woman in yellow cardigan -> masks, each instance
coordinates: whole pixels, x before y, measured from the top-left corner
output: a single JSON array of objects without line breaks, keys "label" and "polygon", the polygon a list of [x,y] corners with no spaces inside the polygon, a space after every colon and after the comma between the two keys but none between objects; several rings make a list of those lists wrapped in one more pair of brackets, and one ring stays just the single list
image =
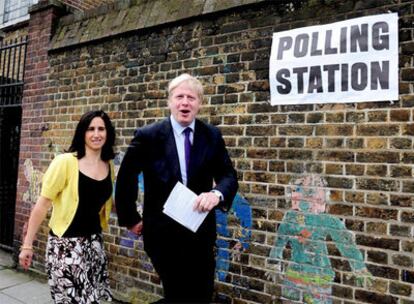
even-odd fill
[{"label": "woman in yellow cardigan", "polygon": [[33,251],[32,244],[39,227],[45,218],[50,207],[53,207],[49,223],[50,231],[48,238],[46,254],[46,265],[52,297],[55,303],[97,303],[101,300],[111,300],[107,268],[107,260],[103,246],[102,229],[107,229],[112,203],[112,190],[114,175],[112,160],[114,156],[113,146],[115,141],[115,130],[107,114],[102,111],[89,111],[82,116],[77,126],[71,145],[66,153],[59,155],[52,161],[43,178],[41,194],[32,211],[29,219],[27,233],[24,240],[19,257],[19,263],[25,270],[31,266]]}]

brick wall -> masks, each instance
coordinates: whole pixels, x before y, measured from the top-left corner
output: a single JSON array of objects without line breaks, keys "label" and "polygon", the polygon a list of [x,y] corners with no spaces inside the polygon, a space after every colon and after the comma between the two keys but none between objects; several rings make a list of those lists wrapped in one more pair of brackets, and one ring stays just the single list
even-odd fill
[{"label": "brick wall", "polygon": [[[28,96],[24,101],[21,164],[29,157],[38,171],[43,171],[54,154],[66,149],[77,121],[86,110],[101,108],[109,113],[117,129],[117,152],[125,151],[135,128],[150,123],[168,115],[166,104],[166,88],[169,80],[183,72],[188,72],[198,77],[204,83],[206,96],[201,118],[220,127],[238,172],[240,184],[239,195],[248,202],[251,213],[251,224],[243,247],[236,246],[243,222],[236,214],[227,221],[228,264],[224,274],[217,282],[217,301],[227,303],[283,303],[280,297],[286,284],[286,268],[278,270],[275,278],[269,258],[280,228],[292,206],[289,185],[304,186],[306,181],[299,178],[314,174],[328,196],[328,209],[319,224],[336,223],[322,231],[332,235],[324,240],[334,275],[333,282],[329,282],[333,303],[413,303],[414,265],[413,218],[413,112],[413,1],[377,1],[296,1],[292,6],[274,1],[267,1],[182,20],[178,22],[142,29],[80,45],[53,49],[48,54],[48,77],[42,81],[27,84]],[[388,12],[399,12],[400,42],[400,99],[392,104],[388,101],[364,103],[269,106],[268,65],[272,35],[276,31]],[[111,284],[119,297],[141,299],[154,298],[161,293],[159,281],[142,249],[141,241],[130,239],[125,230],[118,228],[114,214],[109,232],[105,237],[110,263]],[[353,267],[358,261],[366,266],[369,274],[360,281]],[[76,34],[83,30],[83,26],[64,24],[55,31],[61,34],[76,27]],[[27,217],[27,203],[18,197],[18,217]],[[347,258],[343,252],[344,241],[350,246],[355,242],[357,250]],[[30,185],[20,174],[18,191],[23,194]],[[286,303],[301,303],[293,293],[283,295]],[[292,247],[284,251],[282,264],[292,258]],[[36,245],[43,249],[45,226]]]},{"label": "brick wall", "polygon": [[[23,227],[27,220],[31,209],[37,198],[41,179],[41,172],[40,168],[47,166],[51,159],[44,149],[48,143],[48,138],[42,135],[46,131],[44,121],[45,108],[47,107],[49,82],[47,79],[49,70],[48,55],[49,42],[51,38],[51,33],[52,25],[55,19],[59,14],[59,10],[56,6],[45,3],[40,3],[33,9],[27,30],[29,43],[28,42],[24,78],[25,81],[22,104],[22,121],[21,132],[18,179],[16,203],[15,230],[15,238],[16,242],[20,242]],[[37,261],[34,263],[35,267],[43,267],[45,247],[47,237],[46,227],[43,227],[37,241],[38,250]]]}]

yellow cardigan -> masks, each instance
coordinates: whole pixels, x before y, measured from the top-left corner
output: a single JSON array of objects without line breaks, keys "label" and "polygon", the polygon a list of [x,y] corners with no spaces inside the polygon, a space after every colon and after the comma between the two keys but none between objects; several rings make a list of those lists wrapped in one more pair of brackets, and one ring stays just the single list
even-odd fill
[{"label": "yellow cardigan", "polygon": [[[51,200],[53,204],[52,214],[48,225],[56,236],[61,237],[69,227],[74,218],[79,203],[78,186],[79,169],[78,160],[73,153],[64,153],[55,157],[43,177],[41,195]],[[100,211],[100,220],[102,229],[107,229],[112,205],[112,194]],[[110,160],[110,165],[112,184],[114,181],[114,171],[113,162]]]}]

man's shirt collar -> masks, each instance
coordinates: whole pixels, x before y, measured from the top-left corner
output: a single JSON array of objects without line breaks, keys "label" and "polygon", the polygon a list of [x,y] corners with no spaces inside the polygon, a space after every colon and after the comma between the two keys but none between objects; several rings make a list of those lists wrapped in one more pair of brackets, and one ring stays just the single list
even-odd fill
[{"label": "man's shirt collar", "polygon": [[181,126],[175,119],[172,115],[170,115],[170,119],[172,127],[175,131],[178,134],[182,134],[183,131],[188,127],[190,127],[193,132],[194,132],[195,126],[195,120],[192,121],[190,125],[186,127]]}]

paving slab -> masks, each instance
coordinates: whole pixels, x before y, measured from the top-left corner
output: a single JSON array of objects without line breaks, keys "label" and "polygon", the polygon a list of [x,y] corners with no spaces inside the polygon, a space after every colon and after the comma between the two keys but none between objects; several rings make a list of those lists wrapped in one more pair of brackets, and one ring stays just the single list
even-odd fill
[{"label": "paving slab", "polygon": [[[39,281],[39,274],[30,271],[26,272],[20,271],[16,269],[16,265],[12,258],[12,254],[3,250],[0,247],[0,304],[53,304],[48,284],[44,281]],[[111,304],[122,303],[115,300],[112,302],[107,302],[103,301],[102,304],[106,304],[113,303]]]},{"label": "paving slab", "polygon": [[28,282],[32,280],[34,280],[28,276],[28,275],[14,271],[10,269],[5,269],[0,271],[0,291],[2,291],[7,288],[13,287],[20,284]]},{"label": "paving slab", "polygon": [[5,304],[22,304],[22,302],[12,298],[8,296],[1,293],[0,294],[0,303]]},{"label": "paving slab", "polygon": [[13,298],[18,300],[24,303],[37,304],[53,304],[53,301],[51,299],[49,288],[47,284],[41,283],[35,280],[30,281],[22,284],[17,285],[13,287],[2,290],[2,293]]}]

